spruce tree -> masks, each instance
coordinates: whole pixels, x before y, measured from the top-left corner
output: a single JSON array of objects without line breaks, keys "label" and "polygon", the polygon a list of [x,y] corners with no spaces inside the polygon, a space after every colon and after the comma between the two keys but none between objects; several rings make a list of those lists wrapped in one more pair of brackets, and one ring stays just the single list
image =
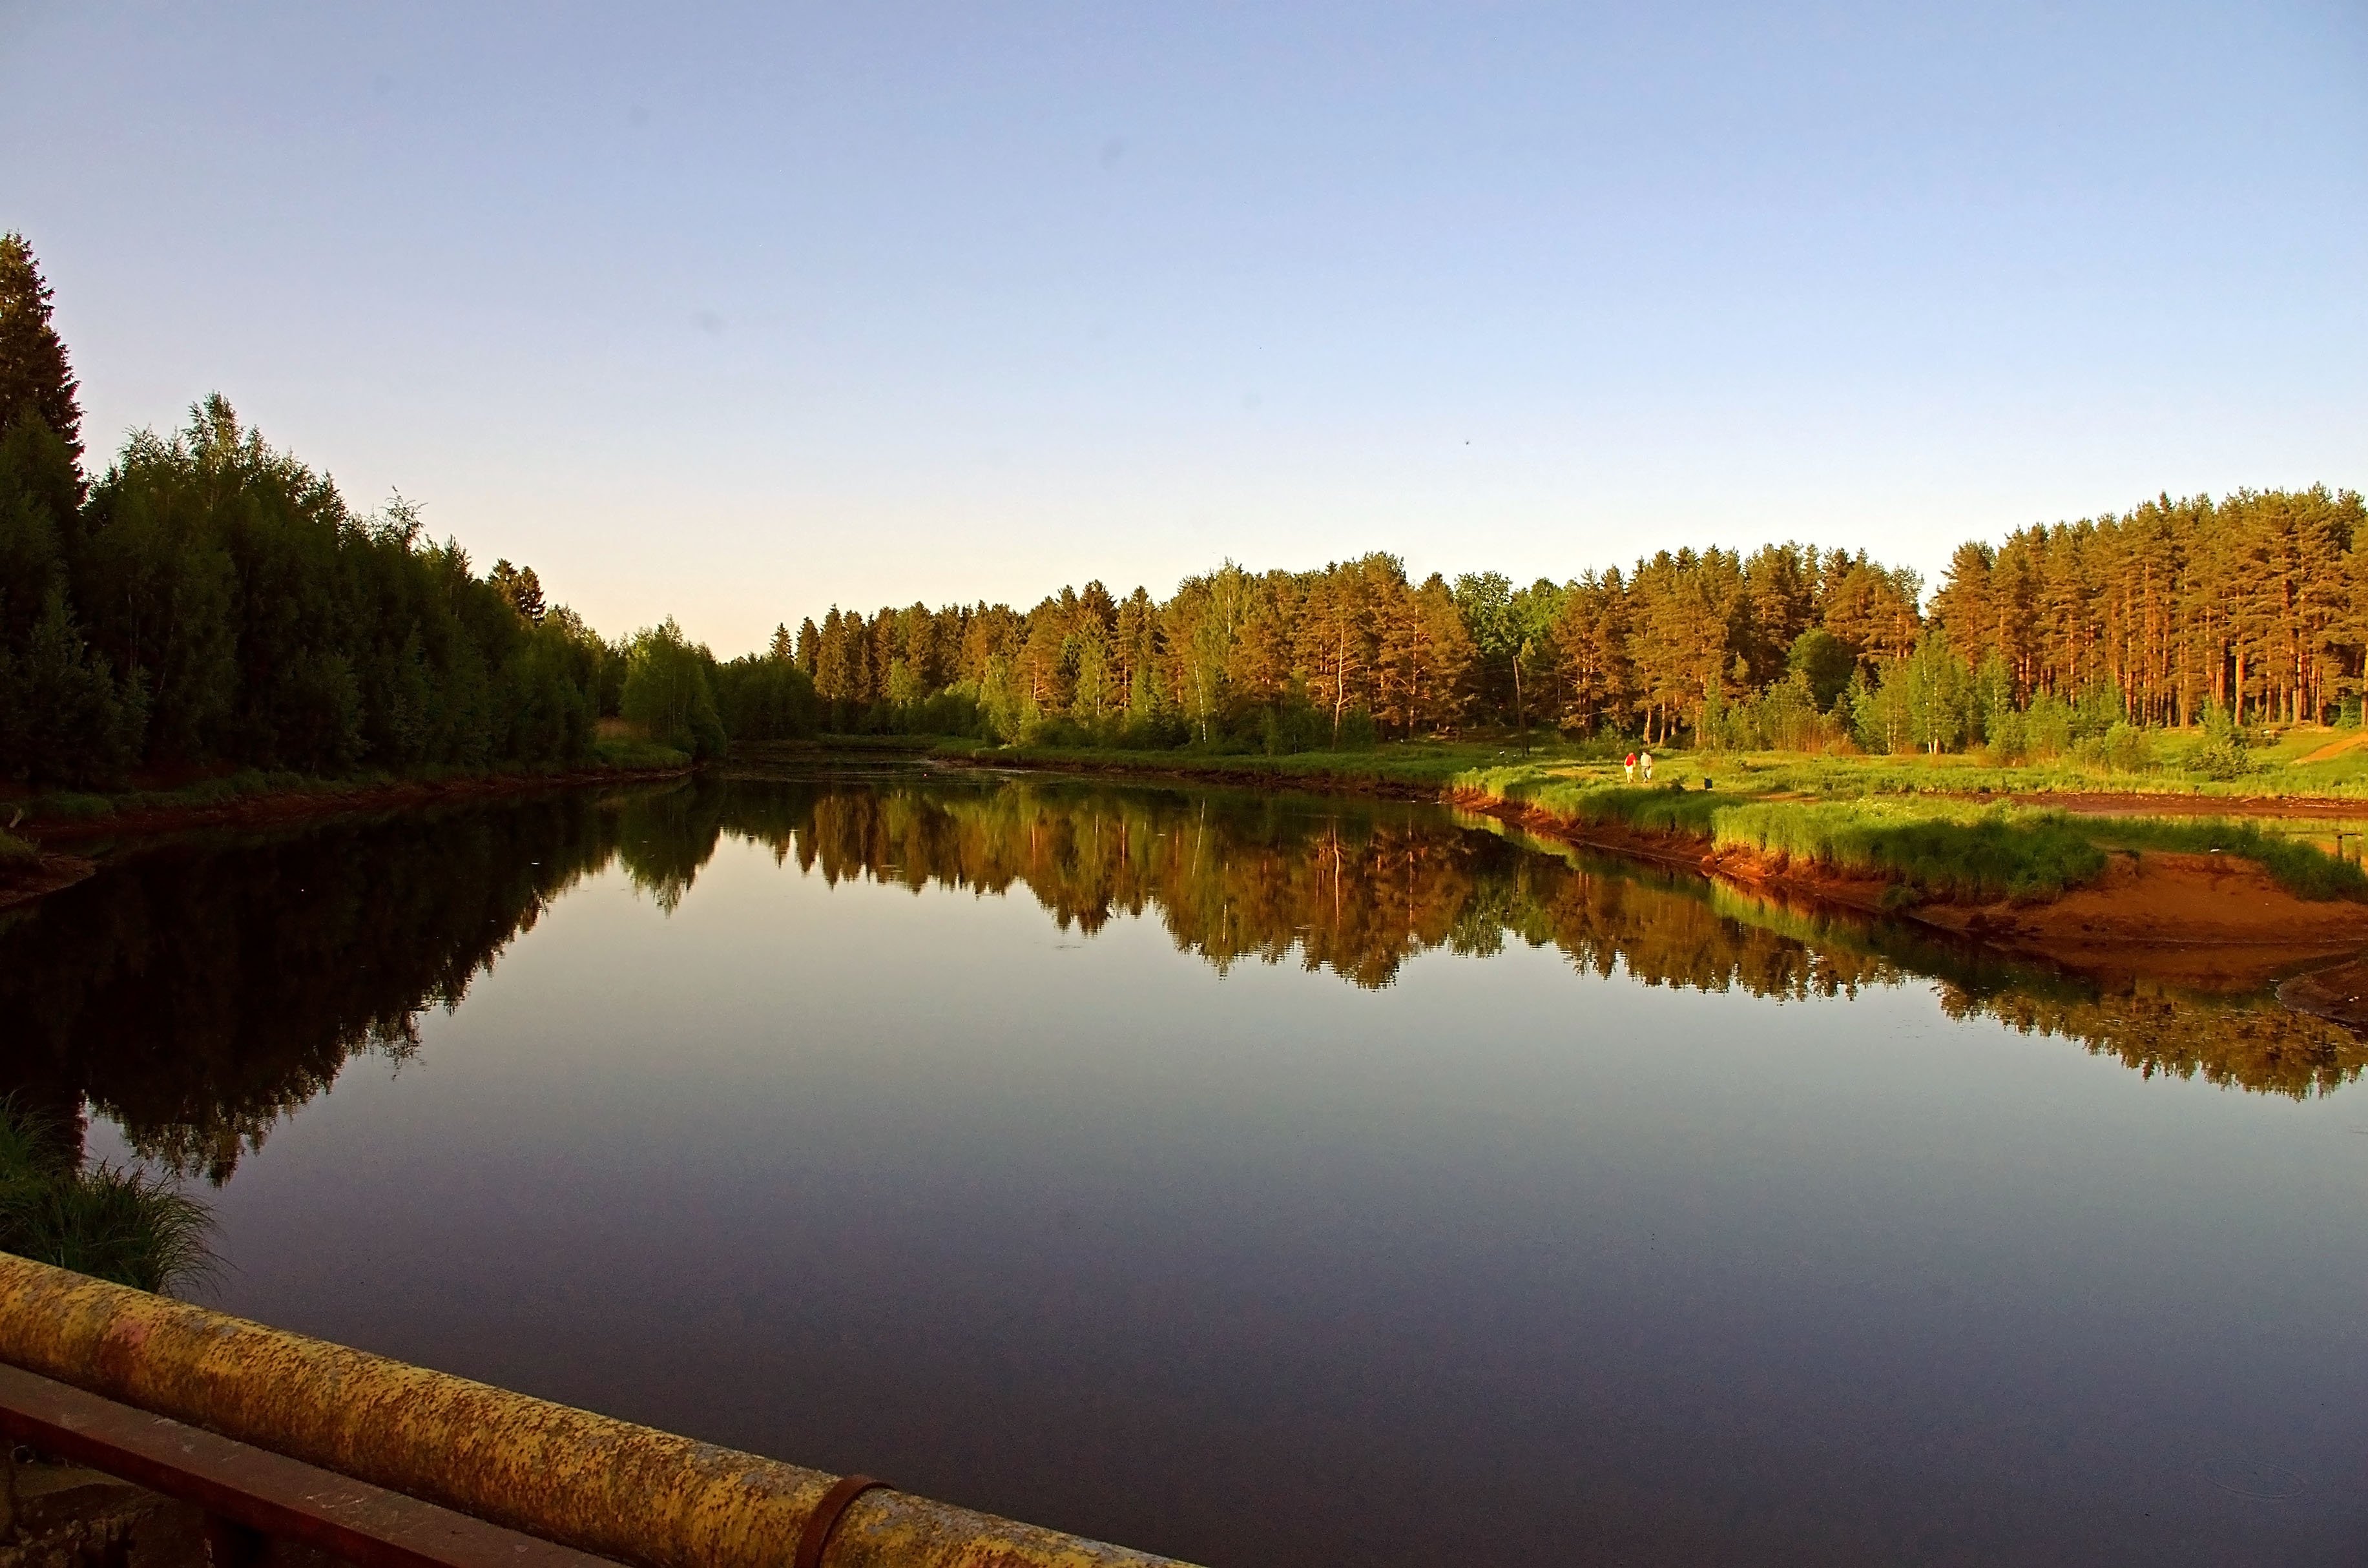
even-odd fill
[{"label": "spruce tree", "polygon": [[529,622],[540,624],[545,613],[545,603],[537,575],[531,567],[517,568],[506,559],[498,560],[487,577],[487,581],[512,609]]},{"label": "spruce tree", "polygon": [[64,444],[78,466],[82,453],[78,389],[63,343],[51,323],[52,290],[44,281],[32,251],[19,233],[0,234],[0,433],[28,415],[38,415]]}]

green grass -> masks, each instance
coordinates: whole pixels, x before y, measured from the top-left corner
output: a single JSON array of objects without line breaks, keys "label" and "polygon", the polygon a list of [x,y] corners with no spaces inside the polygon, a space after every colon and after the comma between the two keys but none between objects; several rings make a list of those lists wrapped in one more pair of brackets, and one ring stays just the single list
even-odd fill
[{"label": "green grass", "polygon": [[1461,774],[1503,755],[1497,746],[1418,742],[1392,744],[1358,751],[1316,751],[1273,756],[1185,748],[1141,751],[1036,746],[998,746],[970,741],[939,741],[930,748],[936,755],[1019,765],[1159,773],[1184,776],[1304,783],[1314,788],[1334,783],[1363,788],[1377,785],[1447,787]]},{"label": "green grass", "polygon": [[71,1158],[53,1127],[7,1100],[0,1100],[0,1250],[145,1290],[171,1291],[199,1283],[217,1267],[210,1244],[214,1221],[208,1206],[164,1178],[103,1163],[85,1168]]},{"label": "green grass", "polygon": [[33,846],[5,832],[0,832],[0,870],[28,867],[38,861],[39,854]]},{"label": "green grass", "polygon": [[[2309,797],[2368,801],[2368,746],[2308,766],[2297,759],[2353,733],[2312,728],[2274,735],[2247,754],[2249,770],[2235,779],[2213,779],[2184,765],[2202,743],[2200,734],[2165,732],[2153,734],[2158,766],[2122,772],[2069,757],[2015,765],[1999,764],[1980,754],[1887,756],[1658,751],[1659,778],[1682,778],[1691,786],[1709,775],[1721,791],[1824,796],[2123,794],[2260,799]],[[939,742],[939,750],[1046,764],[1139,767],[1260,778],[1321,777],[1423,782],[1458,772],[1511,767],[1543,767],[1569,777],[1617,779],[1620,772],[1600,742],[1539,741],[1526,760],[1508,738],[1494,738],[1386,744],[1363,751],[1281,756],[1196,749],[1143,752],[1080,748],[996,747],[973,741]]]},{"label": "green grass", "polygon": [[1748,797],[1727,791],[1592,784],[1534,768],[1478,770],[1461,780],[1474,793],[1531,805],[1570,820],[1704,836],[1719,848],[1742,847],[1824,868],[1883,877],[1914,895],[1956,900],[2045,899],[2095,880],[2105,869],[2108,849],[2219,852],[2258,862],[2287,890],[2306,900],[2368,899],[2368,877],[2359,866],[2256,823],[2217,818],[2169,818],[2140,815],[2077,815],[2055,810],[1935,795],[1823,799]]},{"label": "green grass", "polygon": [[2224,853],[2258,862],[2285,889],[2306,900],[2368,899],[2368,877],[2359,866],[2254,823],[2224,819],[2073,814],[2057,810],[1931,796],[1864,797],[1854,799],[1749,798],[1722,791],[1594,785],[1522,770],[1490,770],[1466,776],[1466,787],[1490,797],[1529,804],[1570,820],[1705,836],[1718,848],[1744,848],[1823,868],[1883,877],[1912,895],[1964,901],[2045,899],[2093,881],[2105,869],[2109,849]]},{"label": "green grass", "polygon": [[[109,795],[54,790],[34,796],[18,807],[0,807],[0,824],[17,808],[31,821],[102,821],[121,815],[204,809],[251,797],[286,795],[329,796],[351,794],[400,783],[434,783],[490,777],[522,778],[543,772],[574,772],[579,769],[563,766],[550,768],[518,767],[493,770],[458,767],[420,767],[399,773],[373,770],[335,778],[249,768],[165,790],[128,790]],[[631,738],[603,738],[594,743],[593,767],[625,770],[688,768],[694,759],[675,748]]]},{"label": "green grass", "polygon": [[2080,824],[2060,812],[2022,811],[1972,802],[1874,799],[1838,801],[1753,799],[1714,790],[1681,789],[1676,780],[1650,787],[1568,779],[1534,768],[1477,770],[1458,780],[1468,791],[1530,806],[1572,822],[1693,836],[1722,849],[1740,848],[1829,871],[1880,877],[1899,886],[1907,896],[1971,901],[2045,899],[2092,880],[2105,869],[2106,854]]},{"label": "green grass", "polygon": [[32,814],[39,817],[71,819],[83,819],[111,815],[116,809],[114,801],[107,796],[84,792],[53,791],[36,798],[32,807]]},{"label": "green grass", "polygon": [[1968,820],[1873,801],[1744,803],[1721,810],[1713,838],[1719,847],[1743,847],[1822,867],[1884,877],[1912,894],[1971,903],[2004,898],[2022,902],[2050,898],[2096,879],[2107,867],[2106,852],[2084,829],[2061,812],[2019,812],[1993,807]]},{"label": "green grass", "polygon": [[629,737],[602,737],[594,743],[595,760],[602,767],[623,769],[646,769],[689,767],[694,760],[689,754],[657,743]]}]

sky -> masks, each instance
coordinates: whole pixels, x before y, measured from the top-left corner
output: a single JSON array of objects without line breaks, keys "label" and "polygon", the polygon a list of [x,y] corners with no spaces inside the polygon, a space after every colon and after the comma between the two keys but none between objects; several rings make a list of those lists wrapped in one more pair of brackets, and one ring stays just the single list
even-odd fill
[{"label": "sky", "polygon": [[2368,6],[2337,3],[1741,6],[1323,4],[1127,6],[0,4],[0,226],[24,232],[51,281],[97,452],[214,391],[367,510],[398,490],[484,566],[507,556],[612,635],[672,616],[726,657],[825,608],[1038,597],[1090,578],[1159,594],[1223,561],[1297,568],[1385,549],[1410,570],[1563,579],[1669,545],[1845,544],[1938,576],[1957,542],[2177,494],[2368,482]]}]

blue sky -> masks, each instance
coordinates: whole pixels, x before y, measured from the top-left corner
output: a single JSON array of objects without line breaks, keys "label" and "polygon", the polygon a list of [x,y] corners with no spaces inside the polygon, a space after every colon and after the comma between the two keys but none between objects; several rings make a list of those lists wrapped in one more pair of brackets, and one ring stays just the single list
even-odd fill
[{"label": "blue sky", "polygon": [[1955,541],[2175,493],[2368,480],[2368,9],[2350,4],[1752,7],[1315,5],[1131,6],[40,6],[0,3],[0,225],[23,229],[45,262],[101,449],[215,389],[368,506],[397,486],[484,562],[508,555],[611,632],[672,614],[726,655],[823,608],[990,597],[1027,604],[1066,581],[1154,588],[1222,560],[1301,567],[1379,547],[1426,571],[1566,576],[1669,543],[1847,542],[1936,574]]}]

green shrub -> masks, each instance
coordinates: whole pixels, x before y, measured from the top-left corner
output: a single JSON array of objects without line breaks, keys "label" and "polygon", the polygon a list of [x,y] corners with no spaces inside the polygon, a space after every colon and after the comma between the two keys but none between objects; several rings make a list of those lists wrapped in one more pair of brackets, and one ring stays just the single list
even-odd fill
[{"label": "green shrub", "polygon": [[2217,781],[2230,781],[2254,770],[2254,765],[2246,755],[2252,739],[2226,709],[2214,702],[2208,707],[2203,721],[2203,740],[2191,756],[2190,766],[2206,778]]},{"label": "green shrub", "polygon": [[2076,743],[2075,758],[2082,765],[2117,774],[2132,774],[2154,771],[2159,766],[2154,738],[2146,729],[2117,721],[2101,735]]}]

